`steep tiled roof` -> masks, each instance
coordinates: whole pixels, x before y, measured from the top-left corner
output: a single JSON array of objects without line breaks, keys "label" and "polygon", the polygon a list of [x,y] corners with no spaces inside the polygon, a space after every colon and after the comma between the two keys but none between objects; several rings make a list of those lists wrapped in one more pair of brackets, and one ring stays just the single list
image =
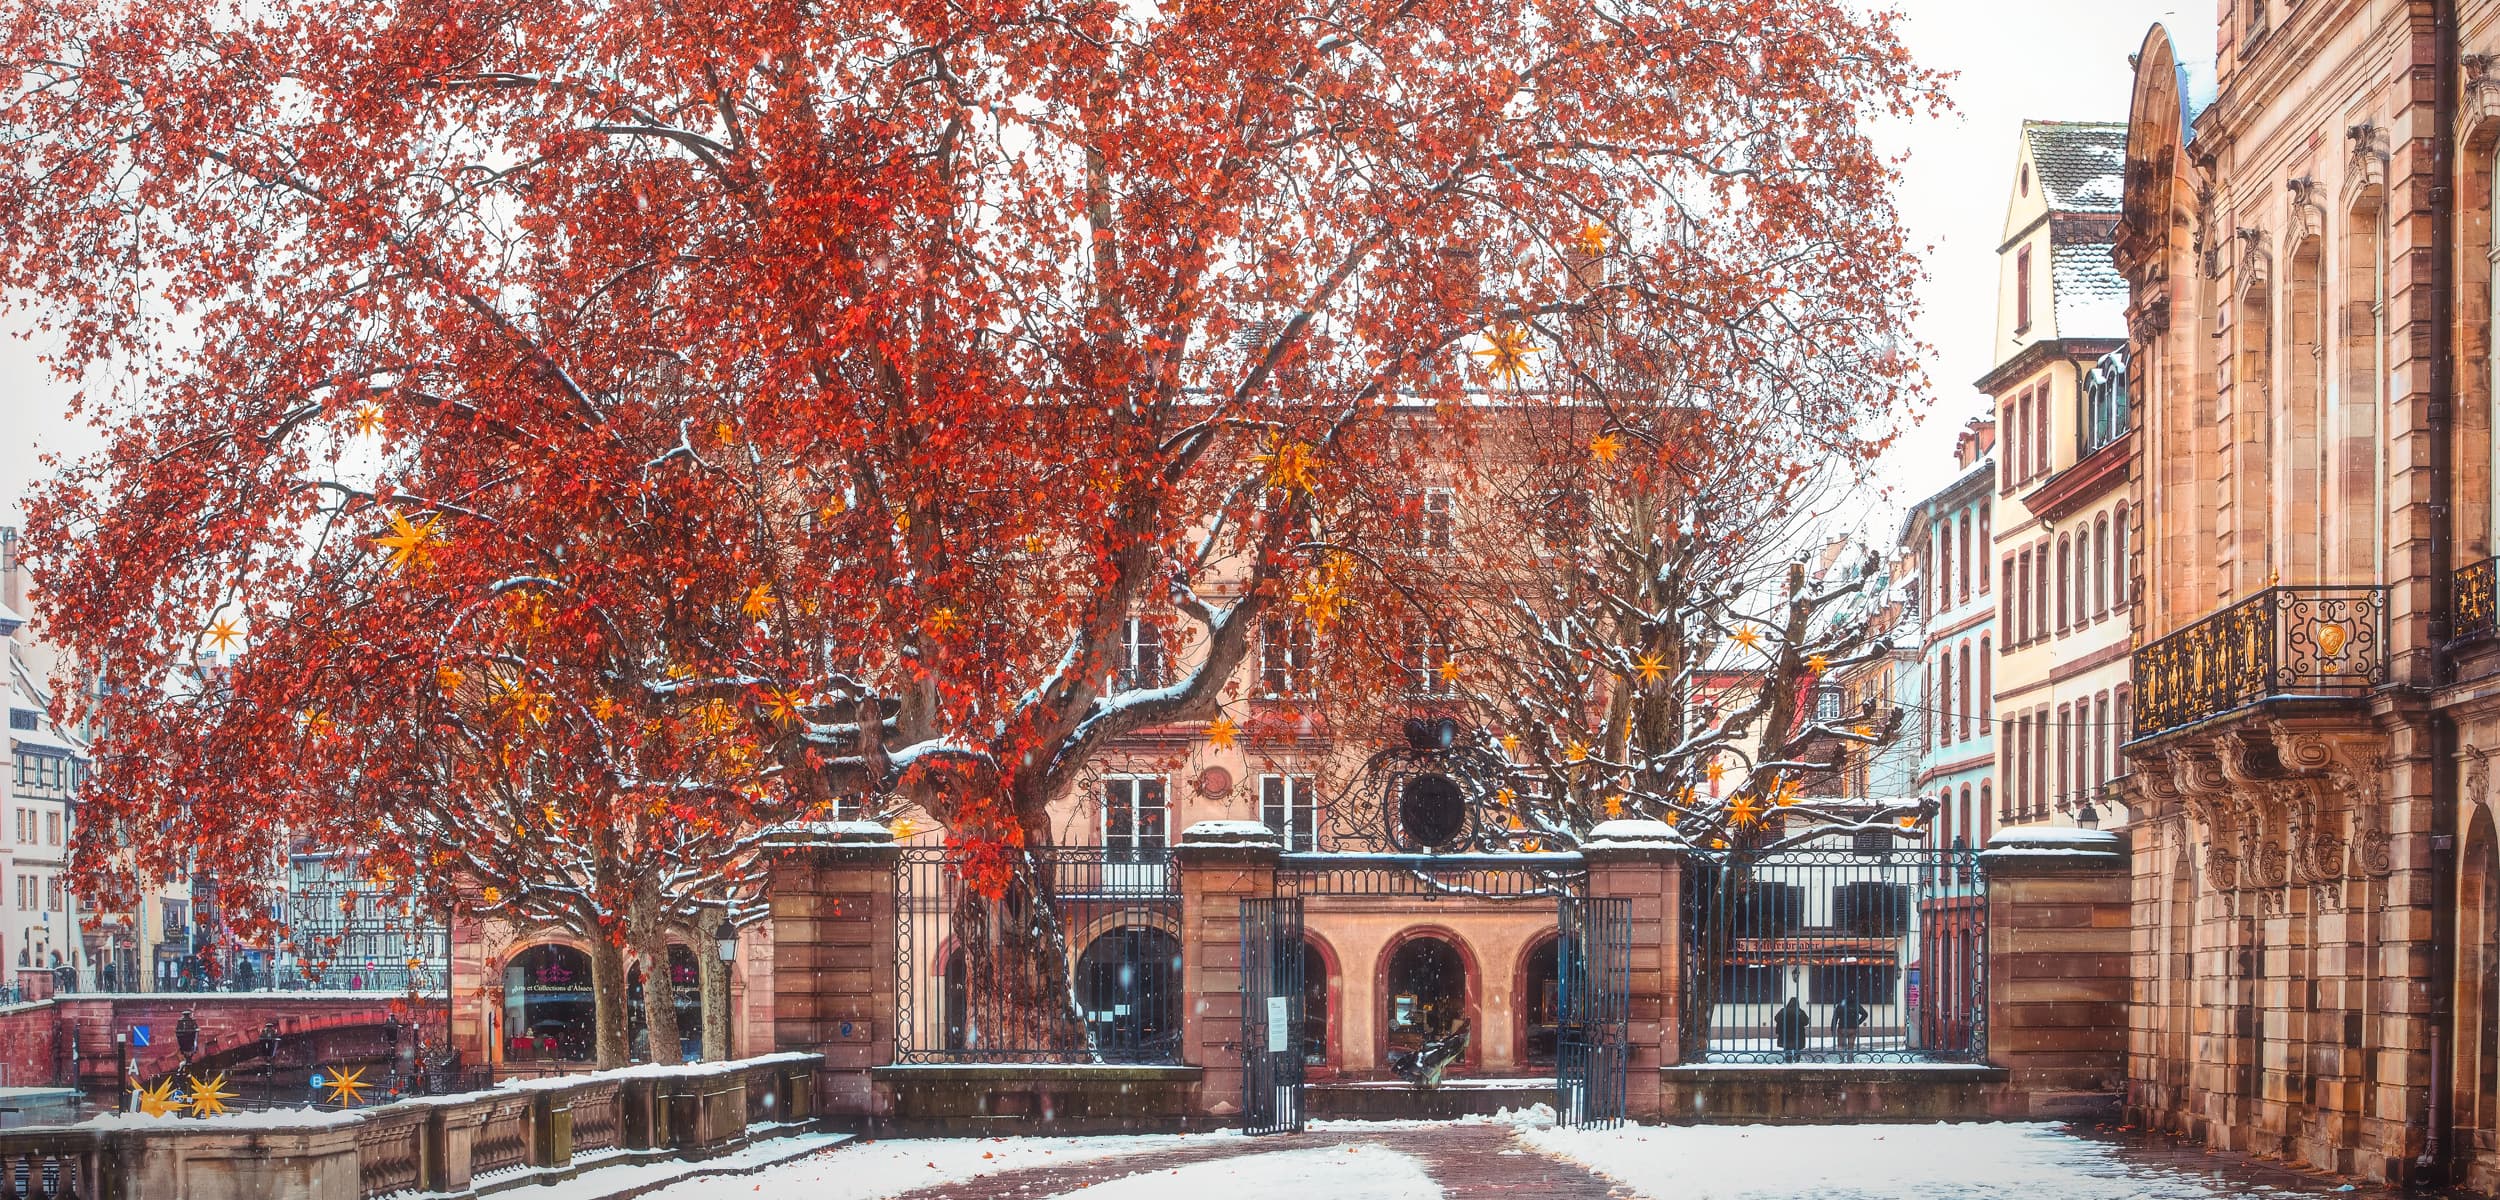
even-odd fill
[{"label": "steep tiled roof", "polygon": [[2045,122],[2027,121],[2022,128],[2038,180],[2053,213],[2116,213],[2120,211],[2127,126],[2119,123]]},{"label": "steep tiled roof", "polygon": [[2061,227],[2052,230],[2051,279],[2056,335],[2062,338],[2126,338],[2125,314],[2129,286],[2114,264],[2111,241],[2099,230]]}]

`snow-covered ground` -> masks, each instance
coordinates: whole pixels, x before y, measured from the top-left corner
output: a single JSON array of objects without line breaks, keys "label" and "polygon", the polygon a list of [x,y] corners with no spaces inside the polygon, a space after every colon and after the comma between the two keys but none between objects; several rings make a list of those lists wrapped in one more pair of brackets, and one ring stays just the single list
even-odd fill
[{"label": "snow-covered ground", "polygon": [[[1090,1168],[996,1184],[1030,1197],[1051,1190],[1054,1200],[1431,1200],[1512,1194],[1525,1185],[1552,1196],[1636,1195],[1647,1200],[2284,1200],[2335,1195],[2334,1184],[2291,1188],[2266,1184],[2220,1159],[2141,1152],[2038,1124],[1631,1127],[1595,1131],[1556,1128],[1542,1105],[1523,1113],[1441,1122],[1315,1122],[1303,1146],[1292,1136],[1249,1140],[1238,1134],[856,1141],[739,1178],[690,1179],[648,1194],[658,1200],[876,1200],[938,1185],[956,1185],[1035,1168]],[[1191,1148],[1204,1157],[1145,1159]]]},{"label": "snow-covered ground", "polygon": [[2120,1147],[2067,1134],[2052,1124],[1933,1124],[1915,1125],[1625,1127],[1617,1130],[1522,1128],[1521,1141],[1544,1153],[1574,1162],[1658,1200],[1975,1200],[2018,1196],[2040,1200],[2205,1200],[2322,1195],[2332,1190],[2294,1192],[2130,1159]]},{"label": "snow-covered ground", "polygon": [[[694,1179],[645,1194],[651,1200],[713,1200],[733,1193],[749,1200],[872,1200],[934,1185],[960,1183],[1003,1172],[1097,1161],[1241,1139],[1237,1133],[1222,1132],[1196,1135],[1126,1135],[1089,1137],[908,1139],[854,1142],[762,1171],[748,1180]],[[1099,1188],[1086,1192],[1089,1198],[1100,1194]]]},{"label": "snow-covered ground", "polygon": [[1192,1164],[1153,1173],[1133,1175],[1051,1198],[1065,1200],[1080,1195],[1086,1200],[1303,1200],[1340,1197],[1368,1200],[1440,1200],[1444,1191],[1416,1158],[1379,1146],[1342,1146],[1265,1153]]}]

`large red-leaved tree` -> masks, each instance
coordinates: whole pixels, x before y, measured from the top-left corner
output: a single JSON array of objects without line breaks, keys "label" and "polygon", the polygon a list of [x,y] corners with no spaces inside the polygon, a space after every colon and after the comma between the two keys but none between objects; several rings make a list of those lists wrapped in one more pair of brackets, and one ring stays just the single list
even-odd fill
[{"label": "large red-leaved tree", "polygon": [[[1762,395],[1814,362],[1829,420],[1890,408],[1912,377],[1892,345],[1915,277],[1866,126],[1935,101],[1884,15],[1836,0],[1276,0],[1254,3],[478,3],[473,0],[171,0],[135,6],[29,0],[0,22],[1,285],[40,299],[71,374],[103,362],[122,372],[86,404],[109,438],[34,505],[32,544],[55,634],[112,676],[87,713],[106,727],[83,839],[134,853],[81,856],[96,889],[198,863],[248,881],[283,836],[362,844],[401,882],[625,944],[752,885],[749,832],[847,800],[906,795],[941,818],[983,895],[1039,888],[1020,850],[1049,839],[1048,805],[1104,743],[1144,726],[1212,717],[1263,616],[1360,591],[1346,506],[1387,452],[1394,401],[1460,402],[1528,331],[1596,317],[1642,330],[1687,376]],[[1123,688],[1114,661],[1131,615],[1165,626],[1189,668],[1160,688]],[[218,622],[246,631],[223,686],[173,686]],[[1064,956],[1011,945],[1007,986],[1063,996]],[[602,1020],[602,1058],[621,1054],[621,1021]]]}]

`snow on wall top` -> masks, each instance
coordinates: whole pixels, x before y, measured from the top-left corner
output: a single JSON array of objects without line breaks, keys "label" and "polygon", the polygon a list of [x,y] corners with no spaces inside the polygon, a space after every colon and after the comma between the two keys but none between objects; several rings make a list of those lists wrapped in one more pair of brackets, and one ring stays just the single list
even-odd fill
[{"label": "snow on wall top", "polygon": [[2123,199],[2123,177],[2127,126],[2119,123],[2045,122],[2025,122],[2023,134],[2037,180],[2051,212],[2119,214]]}]

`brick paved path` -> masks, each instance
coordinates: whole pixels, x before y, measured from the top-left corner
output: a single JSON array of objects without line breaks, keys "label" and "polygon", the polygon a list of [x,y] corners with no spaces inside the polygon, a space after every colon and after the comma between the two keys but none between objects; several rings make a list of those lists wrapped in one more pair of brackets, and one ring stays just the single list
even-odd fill
[{"label": "brick paved path", "polygon": [[[1531,1196],[1547,1200],[1620,1200],[1633,1194],[1614,1187],[1580,1167],[1550,1159],[1521,1145],[1506,1125],[1454,1124],[1430,1128],[1336,1129],[1293,1135],[1237,1139],[1163,1152],[1066,1165],[1029,1168],[900,1193],[891,1200],[1034,1200],[1137,1175],[1155,1173],[1198,1163],[1277,1152],[1353,1145],[1358,1149],[1374,1147],[1406,1154],[1419,1161],[1450,1200]],[[1309,1196],[1279,1200],[1327,1200]]]}]

